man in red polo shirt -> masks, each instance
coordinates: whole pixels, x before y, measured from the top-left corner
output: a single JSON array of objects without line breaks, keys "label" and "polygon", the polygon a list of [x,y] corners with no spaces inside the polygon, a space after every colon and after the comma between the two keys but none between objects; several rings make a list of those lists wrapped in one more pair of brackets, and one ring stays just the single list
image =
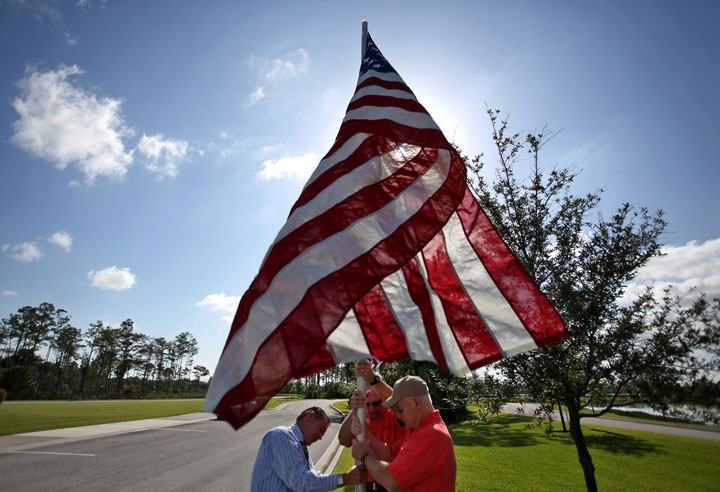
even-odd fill
[{"label": "man in red polo shirt", "polygon": [[388,462],[375,455],[367,442],[353,441],[353,457],[361,462],[376,481],[390,491],[405,490],[420,492],[455,491],[456,463],[452,438],[438,411],[433,406],[426,383],[418,376],[406,376],[395,383],[391,397],[382,405],[389,408],[394,406],[399,419],[404,422],[410,434],[393,461]]}]

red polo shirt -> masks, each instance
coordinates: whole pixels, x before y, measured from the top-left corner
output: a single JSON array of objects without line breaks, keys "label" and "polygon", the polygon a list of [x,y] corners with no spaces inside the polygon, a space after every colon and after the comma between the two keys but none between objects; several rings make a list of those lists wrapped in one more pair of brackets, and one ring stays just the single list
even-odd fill
[{"label": "red polo shirt", "polygon": [[456,474],[456,464],[452,438],[437,409],[426,417],[417,429],[411,432],[395,459],[389,465],[389,470],[394,479],[406,490],[417,492],[442,492],[455,490]]},{"label": "red polo shirt", "polygon": [[[394,457],[395,456],[407,438],[408,432],[405,427],[401,427],[394,414],[390,409],[386,409],[382,416],[374,420],[368,417],[366,421],[368,432],[382,442],[390,446]],[[367,481],[371,482],[375,480],[370,474]]]},{"label": "red polo shirt", "polygon": [[367,418],[367,429],[375,438],[392,447],[394,455],[407,437],[408,433],[406,427],[401,427],[391,409],[386,409],[382,416],[376,419]]}]

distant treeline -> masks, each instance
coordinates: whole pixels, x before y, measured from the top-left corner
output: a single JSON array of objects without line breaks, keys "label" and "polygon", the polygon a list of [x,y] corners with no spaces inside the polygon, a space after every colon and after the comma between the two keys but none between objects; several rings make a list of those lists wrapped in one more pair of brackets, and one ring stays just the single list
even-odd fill
[{"label": "distant treeline", "polygon": [[193,359],[198,351],[197,340],[188,332],[182,332],[171,341],[161,337],[153,337],[134,331],[134,321],[127,319],[118,326],[105,325],[102,321],[92,322],[85,331],[71,324],[71,317],[66,311],[46,302],[36,307],[26,305],[0,322],[0,388],[6,389],[8,400],[29,399],[111,398],[203,397],[208,384],[201,379],[209,375],[208,369],[200,365],[194,365]]}]

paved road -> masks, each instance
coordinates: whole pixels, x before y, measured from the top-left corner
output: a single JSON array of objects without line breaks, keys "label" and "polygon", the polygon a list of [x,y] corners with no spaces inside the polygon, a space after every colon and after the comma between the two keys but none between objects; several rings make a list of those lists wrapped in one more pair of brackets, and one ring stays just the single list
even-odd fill
[{"label": "paved road", "polygon": [[[327,400],[290,402],[279,409],[262,412],[252,421],[236,432],[225,422],[214,420],[212,414],[194,414],[176,419],[173,424],[170,419],[158,419],[157,423],[165,426],[154,428],[146,428],[139,432],[128,432],[133,424],[128,424],[125,430],[117,429],[119,433],[97,437],[89,429],[84,433],[78,428],[73,431],[67,429],[0,438],[0,489],[14,492],[59,491],[85,492],[188,491],[202,492],[249,491],[249,479],[261,438],[268,429],[293,422],[302,409],[315,404],[326,408],[333,422],[323,439],[309,448],[314,461],[319,464],[329,445],[336,442],[336,435],[341,418],[331,409]],[[331,447],[325,458],[334,454],[335,447]],[[191,423],[183,423],[183,418]]]},{"label": "paved road", "polygon": [[[581,419],[583,427],[594,427],[598,426],[607,427],[639,430],[643,431],[697,438],[711,440],[720,441],[720,432],[711,429],[705,430],[704,429],[672,424],[657,423],[653,423],[609,417],[590,417]],[[516,413],[519,404],[512,403],[502,406],[503,412]],[[533,416],[533,404],[525,404],[525,408],[524,415]],[[555,411],[555,417],[559,422],[560,416]]]}]

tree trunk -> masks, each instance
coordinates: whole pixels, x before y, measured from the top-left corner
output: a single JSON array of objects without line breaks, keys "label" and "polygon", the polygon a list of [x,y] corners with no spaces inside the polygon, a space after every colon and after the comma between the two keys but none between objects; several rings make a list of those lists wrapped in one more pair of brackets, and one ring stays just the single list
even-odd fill
[{"label": "tree trunk", "polygon": [[558,409],[560,416],[563,432],[567,432],[567,429],[562,406],[560,399],[559,398],[557,402],[558,406]]},{"label": "tree trunk", "polygon": [[598,490],[595,475],[595,468],[584,437],[580,423],[580,419],[579,406],[573,402],[568,402],[567,404],[569,421],[570,433],[576,446],[579,461],[583,470],[586,486],[588,492],[597,492]]}]

